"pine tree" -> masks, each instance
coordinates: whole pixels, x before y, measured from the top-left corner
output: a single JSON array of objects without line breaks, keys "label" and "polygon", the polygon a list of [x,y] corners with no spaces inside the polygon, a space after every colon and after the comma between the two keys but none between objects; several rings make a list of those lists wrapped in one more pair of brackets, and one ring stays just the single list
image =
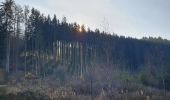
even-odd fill
[{"label": "pine tree", "polygon": [[11,33],[13,32],[12,28],[13,30],[12,24],[13,26],[13,14],[14,10],[13,12],[14,8],[14,1],[12,0],[6,0],[3,4],[2,2],[1,9],[2,16],[1,17],[3,18],[4,22],[5,26],[4,24],[5,30],[5,34],[7,35],[6,42],[7,45],[6,50],[6,71],[9,72],[10,60],[10,45]]},{"label": "pine tree", "polygon": [[1,7],[0,12],[0,67],[4,68],[5,64],[5,60],[6,48],[6,41],[7,35],[5,30],[5,26],[3,17],[4,15]]}]

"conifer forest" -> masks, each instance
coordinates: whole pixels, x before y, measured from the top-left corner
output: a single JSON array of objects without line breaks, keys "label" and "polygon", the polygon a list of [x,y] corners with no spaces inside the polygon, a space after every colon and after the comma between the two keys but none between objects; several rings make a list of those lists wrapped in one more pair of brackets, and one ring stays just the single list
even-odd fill
[{"label": "conifer forest", "polygon": [[140,39],[127,36],[124,36],[113,33],[106,32],[99,29],[92,30],[84,25],[74,22],[68,22],[66,17],[60,19],[55,15],[45,15],[37,9],[27,6],[18,4],[13,0],[3,0],[0,4],[0,100],[170,100],[170,40],[159,37],[144,37]]}]

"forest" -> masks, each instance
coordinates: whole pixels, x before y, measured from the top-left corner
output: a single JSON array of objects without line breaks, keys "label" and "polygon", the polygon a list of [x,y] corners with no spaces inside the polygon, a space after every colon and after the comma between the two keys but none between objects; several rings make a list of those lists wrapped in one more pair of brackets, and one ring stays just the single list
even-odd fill
[{"label": "forest", "polygon": [[[6,0],[0,4],[0,74],[0,84],[7,84],[12,87],[20,87],[20,89],[15,89],[15,91],[25,91],[37,89],[37,90],[46,89],[48,93],[51,88],[61,88],[62,91],[66,91],[70,93],[69,95],[77,94],[75,95],[86,95],[84,96],[92,95],[90,100],[96,100],[93,98],[97,98],[97,95],[103,95],[98,98],[106,98],[108,99],[95,99],[97,100],[113,100],[108,98],[113,98],[111,94],[114,94],[118,96],[116,100],[145,100],[145,99],[131,99],[132,96],[126,96],[127,92],[132,94],[139,90],[139,94],[144,95],[148,98],[150,98],[152,94],[161,98],[154,99],[154,95],[151,99],[146,99],[146,100],[169,100],[165,98],[170,98],[170,41],[159,37],[143,37],[142,39],[138,39],[130,37],[120,36],[114,33],[109,33],[98,30],[100,29],[93,30],[77,23],[68,23],[66,16],[61,20],[58,19],[56,15],[52,16],[46,16],[35,8],[29,8],[29,6],[22,6],[17,4],[12,0]],[[1,98],[10,98],[10,96],[4,97]],[[60,99],[63,100],[71,100],[69,99]],[[142,91],[146,91],[145,95]],[[134,98],[138,98],[138,96],[134,96]],[[23,92],[19,95],[24,95]],[[28,94],[32,95],[29,91]],[[32,99],[33,100],[37,100],[36,98]]]}]

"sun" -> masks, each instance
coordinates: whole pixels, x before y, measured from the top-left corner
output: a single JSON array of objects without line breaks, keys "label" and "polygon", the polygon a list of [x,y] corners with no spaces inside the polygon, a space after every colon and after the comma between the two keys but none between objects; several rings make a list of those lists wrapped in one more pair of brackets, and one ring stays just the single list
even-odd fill
[{"label": "sun", "polygon": [[78,28],[80,29],[77,31],[82,32],[82,28]]}]

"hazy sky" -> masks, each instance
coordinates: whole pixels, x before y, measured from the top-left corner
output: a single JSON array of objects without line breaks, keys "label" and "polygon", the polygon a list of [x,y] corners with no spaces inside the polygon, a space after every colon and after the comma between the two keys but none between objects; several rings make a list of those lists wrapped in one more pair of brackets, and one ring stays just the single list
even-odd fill
[{"label": "hazy sky", "polygon": [[86,27],[90,27],[92,29],[98,28],[101,30],[109,31],[111,33],[115,32],[116,34],[140,38],[144,36],[157,36],[155,37],[161,36],[161,37],[170,39],[170,0],[14,0],[19,4],[32,6],[40,10],[42,13],[51,15],[56,14],[59,19],[60,19],[64,16],[66,16],[69,22],[76,22],[81,24],[85,24]]}]

